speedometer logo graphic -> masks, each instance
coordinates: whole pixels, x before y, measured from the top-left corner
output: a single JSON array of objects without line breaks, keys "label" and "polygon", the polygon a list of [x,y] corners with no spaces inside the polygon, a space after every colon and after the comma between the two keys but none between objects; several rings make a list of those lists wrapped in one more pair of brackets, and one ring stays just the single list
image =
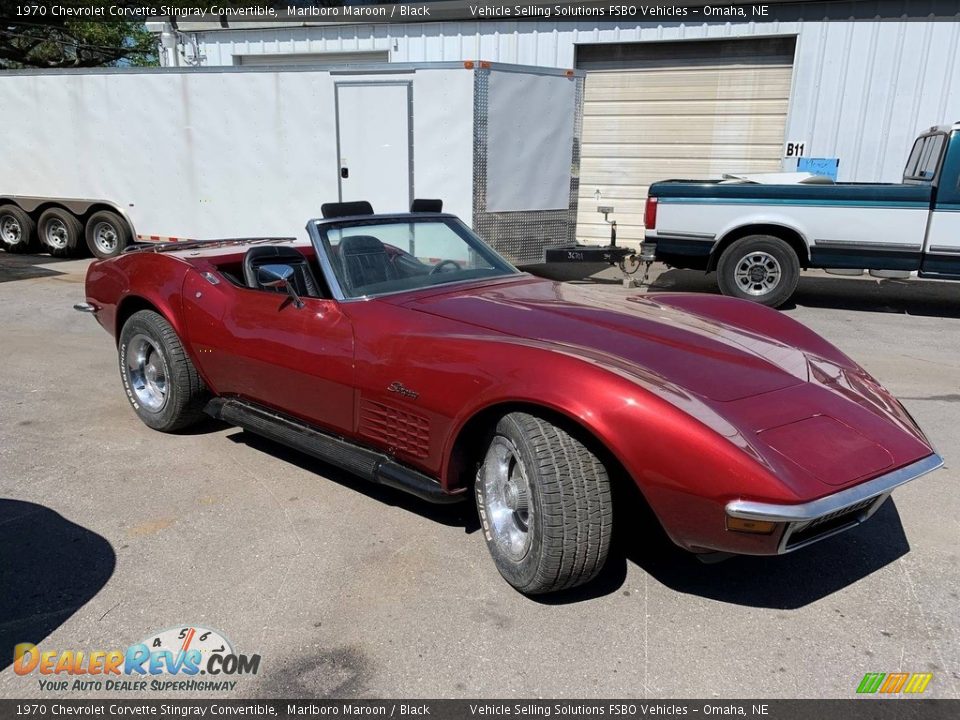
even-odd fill
[{"label": "speedometer logo graphic", "polygon": [[[197,664],[201,667],[207,667],[207,662],[212,654],[226,655],[234,655],[232,644],[218,631],[200,626],[182,626],[165,630],[145,638],[142,642],[152,652],[168,650],[174,656],[187,653],[192,650],[200,652],[202,660]],[[201,670],[201,674],[205,674],[205,670]]]}]

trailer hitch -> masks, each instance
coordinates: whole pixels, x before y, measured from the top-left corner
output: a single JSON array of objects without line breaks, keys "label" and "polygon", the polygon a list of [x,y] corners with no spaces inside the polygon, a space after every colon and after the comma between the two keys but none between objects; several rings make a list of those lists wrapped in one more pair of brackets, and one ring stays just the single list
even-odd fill
[{"label": "trailer hitch", "polygon": [[[642,244],[639,254],[630,248],[617,246],[617,221],[609,219],[609,214],[614,212],[614,206],[598,206],[597,211],[604,215],[604,220],[610,227],[610,241],[607,246],[578,244],[571,246],[544,249],[544,263],[606,263],[619,268],[623,274],[623,283],[625,288],[638,288],[646,284],[651,266],[655,259],[655,245]],[[638,281],[634,276],[643,267],[643,273]]]}]

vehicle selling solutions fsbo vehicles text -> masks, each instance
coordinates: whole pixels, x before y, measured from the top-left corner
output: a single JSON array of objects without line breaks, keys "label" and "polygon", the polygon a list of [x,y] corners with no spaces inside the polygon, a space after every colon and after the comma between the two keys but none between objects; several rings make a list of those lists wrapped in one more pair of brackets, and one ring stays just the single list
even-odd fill
[{"label": "vehicle selling solutions fsbo vehicles text", "polygon": [[769,13],[767,5],[751,5],[749,9],[741,6],[726,5],[706,6],[699,8],[692,8],[668,5],[644,5],[612,3],[606,6],[588,7],[558,4],[554,5],[469,5],[470,12],[475,17],[497,18],[506,17],[536,17],[548,19],[555,17],[602,17],[621,18],[625,17],[650,18],[681,18],[698,16],[713,17],[765,17]]}]

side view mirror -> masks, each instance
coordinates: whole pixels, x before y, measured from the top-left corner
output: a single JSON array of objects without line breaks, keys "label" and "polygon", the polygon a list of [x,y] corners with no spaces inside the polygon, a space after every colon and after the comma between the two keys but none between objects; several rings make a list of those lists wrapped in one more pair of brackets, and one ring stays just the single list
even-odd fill
[{"label": "side view mirror", "polygon": [[260,286],[266,288],[273,288],[285,290],[290,297],[297,308],[303,307],[304,303],[294,289],[292,281],[295,272],[293,267],[289,265],[279,264],[268,264],[257,267],[257,281]]}]

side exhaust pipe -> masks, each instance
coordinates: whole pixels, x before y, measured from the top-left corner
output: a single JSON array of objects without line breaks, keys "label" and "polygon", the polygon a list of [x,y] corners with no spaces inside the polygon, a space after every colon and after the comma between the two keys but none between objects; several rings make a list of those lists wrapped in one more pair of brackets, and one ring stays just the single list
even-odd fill
[{"label": "side exhaust pipe", "polygon": [[322,432],[297,420],[237,399],[214,398],[208,404],[204,411],[211,416],[305,453],[376,484],[392,487],[434,504],[447,504],[459,502],[466,498],[466,488],[451,493],[444,490],[437,481],[413,469],[400,464],[388,455],[355,444],[342,438]]}]

